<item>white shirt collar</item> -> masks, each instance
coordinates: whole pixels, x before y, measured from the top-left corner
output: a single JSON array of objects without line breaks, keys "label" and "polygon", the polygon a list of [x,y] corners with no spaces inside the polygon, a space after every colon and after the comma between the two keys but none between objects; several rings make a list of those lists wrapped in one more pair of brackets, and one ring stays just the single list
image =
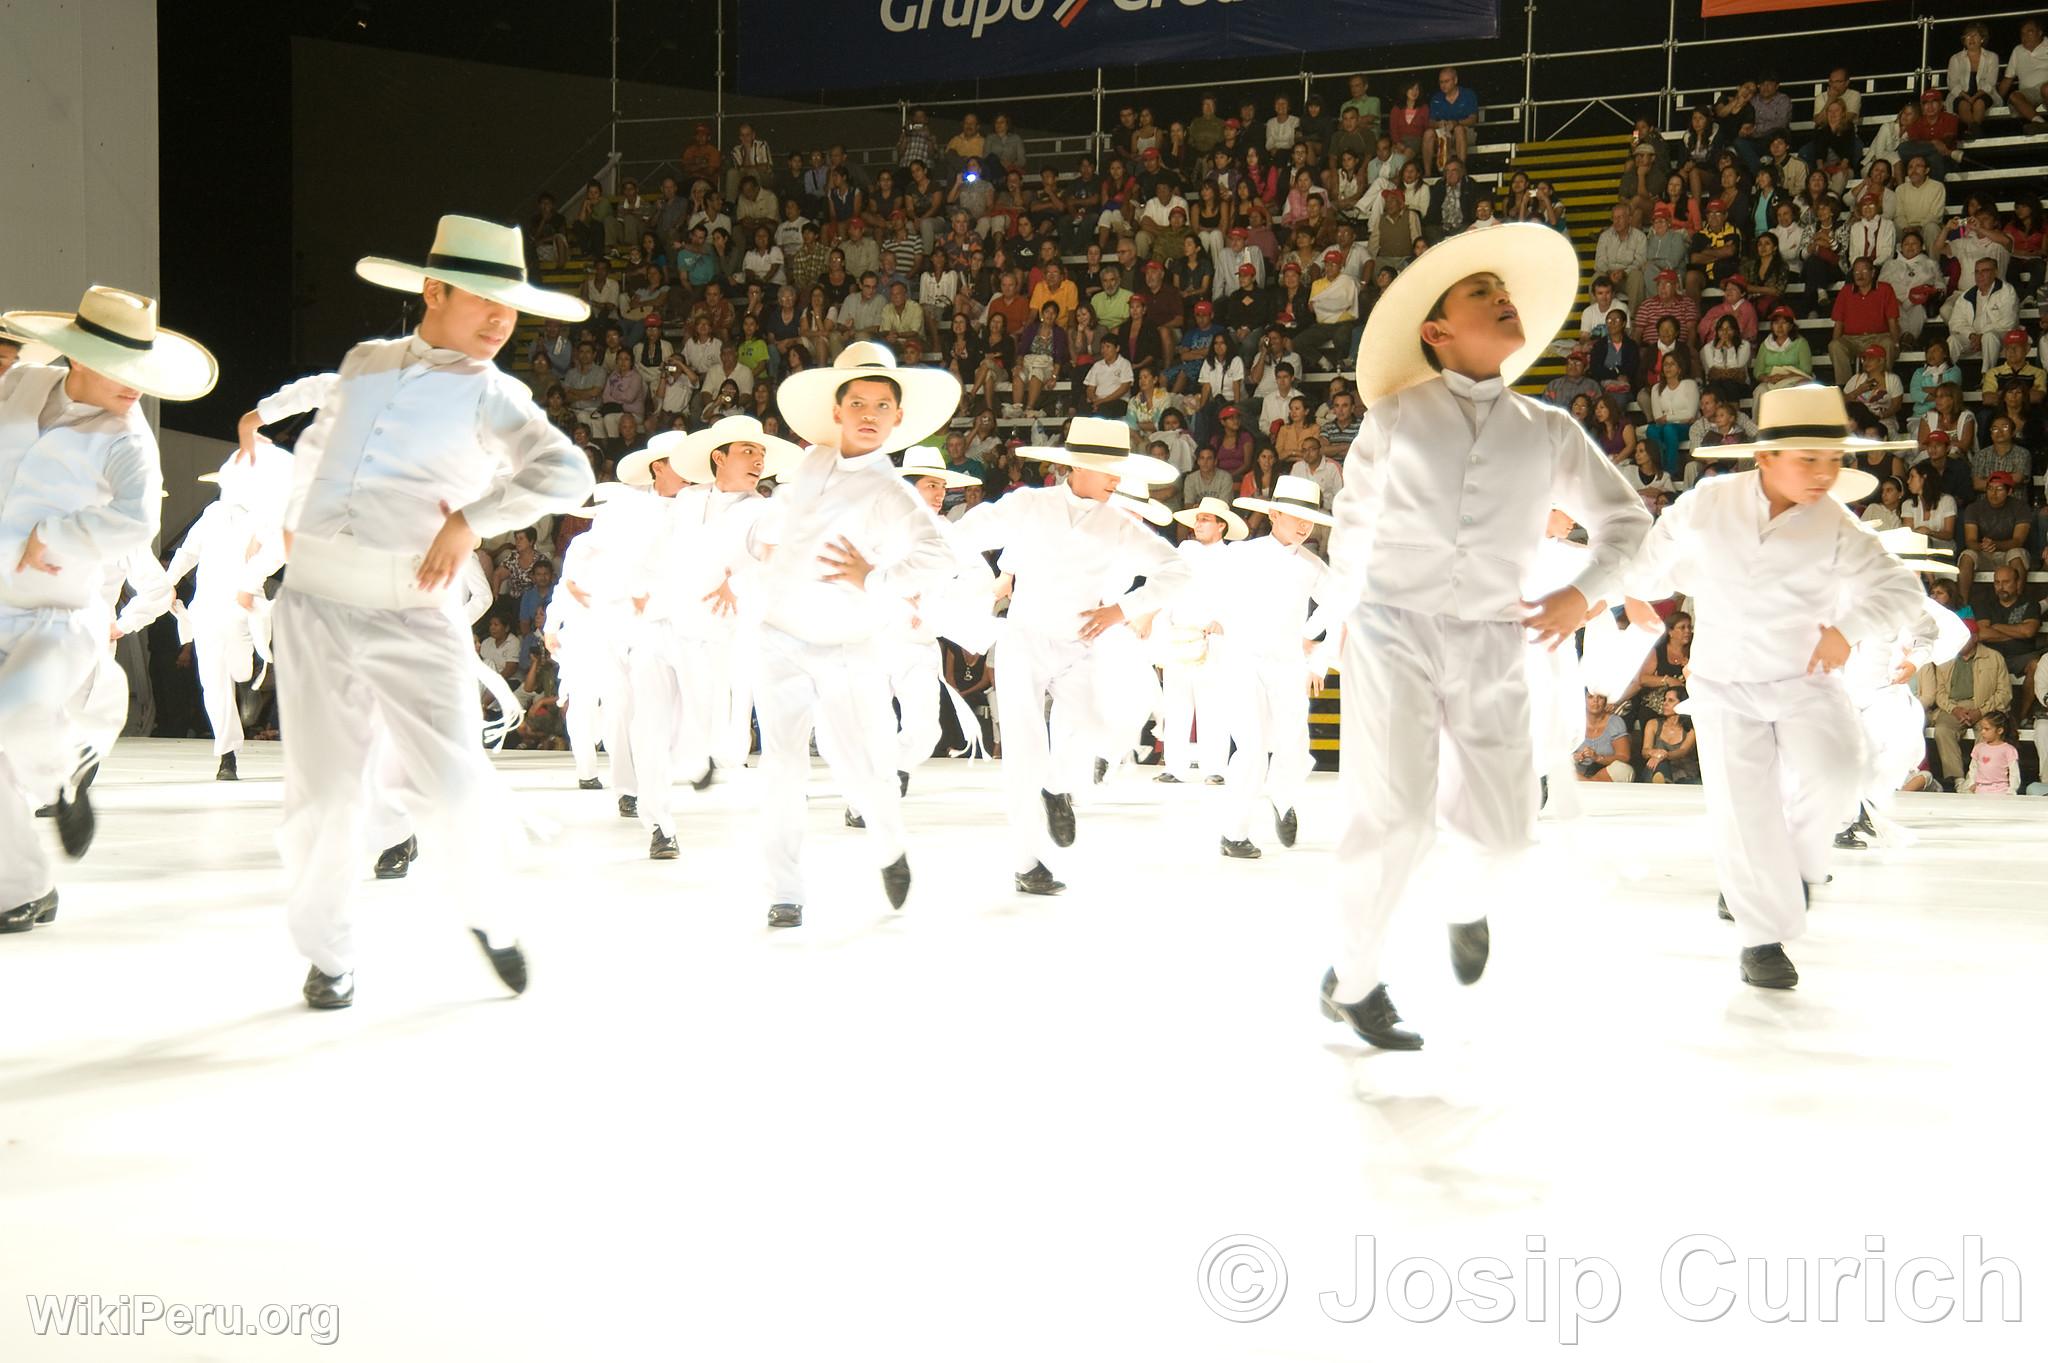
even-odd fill
[{"label": "white shirt collar", "polygon": [[1469,403],[1488,402],[1498,398],[1504,389],[1503,379],[1498,375],[1485,379],[1474,379],[1449,369],[1441,371],[1441,376],[1451,393]]},{"label": "white shirt collar", "polygon": [[415,330],[408,338],[406,354],[407,364],[422,364],[439,367],[463,362],[471,358],[457,350],[432,346]]}]

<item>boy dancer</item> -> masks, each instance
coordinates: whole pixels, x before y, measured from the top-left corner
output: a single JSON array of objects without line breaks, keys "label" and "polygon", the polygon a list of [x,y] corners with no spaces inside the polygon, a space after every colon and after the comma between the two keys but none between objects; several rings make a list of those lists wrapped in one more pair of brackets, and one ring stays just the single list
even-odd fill
[{"label": "boy dancer", "polygon": [[[1053,488],[1024,488],[976,508],[957,522],[960,541],[976,552],[1002,548],[1005,571],[1015,571],[1016,582],[998,656],[997,698],[1004,741],[1003,772],[1015,849],[1015,885],[1022,893],[1052,895],[1066,888],[1047,867],[1048,849],[1070,847],[1076,835],[1071,793],[1090,770],[1104,723],[1103,675],[1096,665],[1094,642],[1121,622],[1155,612],[1185,587],[1191,575],[1186,563],[1165,541],[1107,504],[1120,478],[1146,484],[1169,482],[1176,474],[1166,462],[1130,452],[1131,428],[1119,419],[1076,417],[1062,447],[1032,449],[1031,458],[1070,466],[1067,482]],[[1146,583],[1105,603],[1105,583],[1128,583],[1141,576]],[[1046,715],[1047,698],[1053,702],[1050,736]]]},{"label": "boy dancer", "polygon": [[1296,806],[1314,763],[1309,749],[1308,698],[1321,692],[1328,656],[1317,658],[1316,639],[1341,627],[1343,605],[1337,602],[1338,586],[1324,563],[1303,544],[1314,530],[1334,523],[1321,504],[1321,488],[1311,479],[1286,474],[1277,480],[1272,499],[1238,497],[1234,506],[1267,515],[1272,532],[1233,547],[1223,556],[1227,585],[1222,638],[1229,678],[1229,736],[1237,748],[1230,760],[1220,852],[1228,858],[1258,858],[1262,852],[1248,838],[1253,814],[1264,803],[1271,811],[1279,844],[1292,848],[1299,830]]},{"label": "boy dancer", "polygon": [[[356,273],[373,284],[421,294],[426,313],[412,336],[357,344],[331,378],[293,385],[293,408],[320,412],[296,444],[294,488],[286,517],[288,568],[273,614],[285,763],[284,822],[280,833],[293,941],[310,962],[302,993],[316,1010],[351,1006],[355,960],[351,906],[375,734],[413,785],[413,820],[448,857],[450,885],[485,884],[517,827],[478,741],[481,719],[470,632],[460,617],[454,584],[481,537],[504,533],[583,504],[594,483],[587,459],[534,403],[527,387],[492,364],[523,311],[571,322],[587,317],[587,304],[526,283],[524,244],[517,228],[444,215],[424,265],[373,257],[358,262]],[[486,899],[470,905],[472,932],[503,983],[516,994],[527,985],[526,959]],[[289,415],[273,402],[243,416],[244,445],[257,425]]]},{"label": "boy dancer", "polygon": [[[1639,496],[1570,416],[1509,389],[1568,317],[1580,272],[1569,241],[1536,224],[1509,224],[1441,242],[1404,269],[1374,307],[1361,342],[1357,383],[1367,411],[1347,460],[1331,541],[1334,570],[1360,603],[1350,612],[1342,653],[1344,695],[1341,779],[1350,815],[1339,849],[1342,937],[1337,964],[1322,981],[1322,1011],[1377,1047],[1415,1050],[1423,1039],[1403,1029],[1378,971],[1387,924],[1442,823],[1468,853],[1476,881],[1500,882],[1531,843],[1536,799],[1523,649],[1526,629],[1548,643],[1570,638],[1595,603],[1611,597],[1650,520]],[[1520,596],[1554,506],[1589,530],[1589,560],[1576,581],[1531,604]],[[1491,940],[1483,915],[1450,925],[1453,964],[1461,981],[1476,982],[1485,966]]]},{"label": "boy dancer", "polygon": [[50,347],[71,361],[68,367],[17,362],[0,375],[0,931],[23,931],[55,919],[58,903],[51,866],[30,811],[51,803],[65,854],[80,858],[93,840],[94,818],[86,788],[98,760],[89,753],[81,761],[68,711],[90,678],[107,645],[108,625],[101,595],[102,574],[129,554],[148,553],[160,521],[162,481],[157,443],[136,403],[144,393],[168,400],[193,400],[212,390],[218,373],[214,358],[195,341],[157,326],[155,300],[115,288],[88,288],[76,313],[10,312],[0,318],[7,332]]},{"label": "boy dancer", "polygon": [[1173,784],[1192,776],[1198,766],[1209,785],[1222,784],[1229,746],[1226,716],[1226,680],[1218,638],[1228,576],[1225,545],[1247,539],[1249,525],[1220,498],[1204,497],[1197,506],[1176,511],[1173,520],[1191,529],[1193,537],[1179,542],[1178,551],[1192,569],[1189,585],[1167,608],[1174,628],[1202,641],[1200,656],[1191,660],[1169,657],[1164,664],[1163,771],[1154,780]]},{"label": "boy dancer", "polygon": [[764,832],[773,928],[801,925],[805,888],[800,865],[810,733],[816,716],[820,751],[837,774],[851,806],[862,813],[891,907],[904,904],[911,884],[895,769],[895,723],[880,644],[889,621],[905,599],[941,584],[955,573],[955,555],[927,506],[905,485],[887,455],[936,431],[953,415],[960,397],[960,382],[942,370],[898,367],[891,352],[876,343],[847,345],[831,366],[801,371],[784,380],[777,401],[791,431],[815,443],[776,494],[749,539],[749,552],[766,561],[754,701],[761,729]]},{"label": "boy dancer", "polygon": [[[913,599],[891,629],[885,648],[891,690],[899,712],[896,770],[901,792],[907,793],[910,774],[933,754],[942,734],[938,702],[944,689],[939,641],[942,635],[974,655],[988,653],[994,635],[993,596],[994,573],[984,558],[970,551],[956,550],[956,575]],[[930,446],[918,445],[905,449],[899,473],[940,521],[941,530],[952,543],[953,523],[942,519],[946,491],[980,485],[979,478],[947,468],[942,454]],[[963,702],[955,707],[964,735],[979,734]]]},{"label": "boy dancer", "polygon": [[1741,978],[1760,988],[1792,988],[1799,979],[1781,944],[1804,933],[1807,887],[1825,880],[1829,844],[1854,813],[1863,775],[1863,737],[1840,672],[1856,643],[1890,638],[1924,615],[1919,581],[1829,493],[1841,474],[1844,452],[1903,447],[1852,436],[1841,390],[1818,384],[1771,390],[1759,403],[1757,441],[1721,448],[1757,458],[1757,468],[1700,483],[1663,514],[1626,572],[1630,618],[1644,624],[1655,614],[1645,603],[1684,589],[1692,598],[1698,628],[1691,656],[1687,710],[1693,716],[1722,895],[1742,936]]}]

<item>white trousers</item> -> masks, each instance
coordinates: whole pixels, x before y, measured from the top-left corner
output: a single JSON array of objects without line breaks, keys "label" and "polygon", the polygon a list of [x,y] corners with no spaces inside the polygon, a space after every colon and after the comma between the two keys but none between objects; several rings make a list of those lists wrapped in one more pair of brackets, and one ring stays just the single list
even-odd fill
[{"label": "white trousers", "polygon": [[1581,678],[1576,644],[1568,638],[1554,651],[1540,645],[1526,645],[1526,672],[1529,695],[1533,769],[1538,776],[1546,776],[1559,766],[1560,759],[1568,759],[1584,741],[1586,692]]},{"label": "white trousers", "polygon": [[1164,667],[1163,737],[1163,767],[1182,777],[1198,768],[1206,775],[1223,773],[1229,750],[1228,724],[1222,718],[1226,711],[1224,668],[1206,662],[1197,664],[1169,664]]},{"label": "white trousers", "polygon": [[1269,813],[1282,814],[1298,805],[1313,766],[1309,729],[1308,667],[1300,655],[1292,658],[1255,657],[1235,659],[1232,666],[1229,736],[1237,747],[1228,764],[1222,836],[1232,840],[1247,839],[1254,819]]},{"label": "white trousers", "polygon": [[130,705],[130,685],[127,673],[110,647],[103,647],[98,653],[88,681],[77,697],[71,711],[77,728],[79,741],[105,758],[127,724]]},{"label": "white trousers", "polygon": [[810,767],[810,738],[815,722],[819,746],[847,798],[866,822],[867,840],[878,869],[892,864],[905,850],[899,790],[894,768],[895,726],[884,665],[877,647],[869,641],[829,645],[811,644],[762,625],[753,694],[761,729],[761,820],[768,885],[772,903],[805,903],[801,856],[806,817],[805,785]]},{"label": "white trousers", "polygon": [[213,750],[216,757],[239,751],[244,739],[237,687],[254,677],[254,649],[248,613],[235,607],[193,613],[193,646],[203,703],[213,732]]},{"label": "white trousers", "polygon": [[675,775],[694,781],[704,776],[712,757],[714,693],[722,695],[730,660],[724,647],[685,635],[666,622],[648,622],[635,630],[629,652],[628,685],[632,693],[631,718],[627,733],[627,747],[637,783],[639,819],[644,830],[659,828],[673,835],[672,797]]},{"label": "white trousers", "polygon": [[1865,759],[1859,798],[1879,812],[1889,814],[1900,786],[1925,758],[1925,711],[1909,685],[1894,685],[1853,696],[1863,734]]},{"label": "white trousers", "polygon": [[894,771],[912,772],[931,757],[941,738],[942,655],[939,643],[905,639],[892,641],[883,648],[890,689],[898,710]]},{"label": "white trousers", "polygon": [[53,868],[31,810],[56,799],[75,762],[75,738],[65,709],[89,679],[98,655],[104,648],[104,612],[0,608],[0,908],[13,908],[40,898],[54,886]]},{"label": "white trousers", "polygon": [[1460,877],[1472,891],[1450,905],[1449,922],[1483,917],[1493,889],[1509,879],[1532,841],[1536,798],[1522,626],[1513,622],[1467,621],[1365,603],[1349,620],[1343,648],[1340,781],[1348,818],[1338,849],[1337,899],[1341,917],[1335,998],[1358,1002],[1380,982],[1380,958],[1388,925],[1441,828],[1460,845]]},{"label": "white trousers", "polygon": [[294,591],[286,584],[273,613],[281,729],[284,737],[284,816],[278,839],[286,873],[288,920],[296,948],[330,976],[354,968],[352,900],[361,875],[375,747],[386,744],[411,824],[435,851],[429,865],[466,904],[466,920],[502,945],[514,938],[505,896],[482,895],[476,887],[501,883],[525,836],[480,745],[482,718],[469,630],[449,613],[427,608],[396,610],[356,607]]},{"label": "white trousers", "polygon": [[1114,767],[1133,753],[1148,718],[1162,709],[1161,690],[1157,672],[1147,653],[1145,643],[1126,625],[1115,626],[1096,638],[1091,664],[1099,676],[1096,691],[1099,728],[1092,753]]},{"label": "white trousers", "polygon": [[1055,870],[1063,854],[1053,846],[1046,830],[1042,793],[1069,795],[1088,781],[1100,734],[1098,692],[1102,679],[1089,645],[1078,638],[1052,639],[1020,627],[1013,621],[995,650],[996,700],[1003,741],[1002,767],[1015,870],[1021,874],[1040,862]]},{"label": "white trousers", "polygon": [[1693,676],[1684,709],[1694,720],[1718,881],[1745,947],[1792,940],[1806,931],[1803,885],[1825,881],[1832,838],[1853,819],[1865,769],[1863,732],[1839,677],[1818,675],[1757,684],[1721,683]]},{"label": "white trousers", "polygon": [[629,740],[633,709],[628,669],[629,659],[623,640],[609,632],[581,634],[572,649],[575,660],[573,696],[564,695],[568,704],[567,723],[579,780],[597,775],[595,746],[601,741],[609,755],[613,790],[620,796],[637,796],[638,781]]}]

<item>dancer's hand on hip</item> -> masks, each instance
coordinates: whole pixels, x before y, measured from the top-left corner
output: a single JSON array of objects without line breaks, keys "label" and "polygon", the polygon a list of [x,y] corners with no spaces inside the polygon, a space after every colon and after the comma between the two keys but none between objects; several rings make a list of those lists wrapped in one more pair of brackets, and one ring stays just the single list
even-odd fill
[{"label": "dancer's hand on hip", "polygon": [[867,577],[873,570],[873,566],[848,539],[842,536],[818,555],[818,561],[833,570],[822,577],[825,582],[843,582],[857,589],[864,590]]},{"label": "dancer's hand on hip", "polygon": [[730,587],[730,571],[718,587],[705,594],[701,599],[711,605],[711,611],[714,616],[725,616],[736,615],[737,611],[736,597]]},{"label": "dancer's hand on hip", "polygon": [[40,538],[35,529],[31,528],[24,550],[15,571],[20,572],[33,570],[54,576],[62,571],[59,567],[48,562],[46,556],[47,546]]},{"label": "dancer's hand on hip", "polygon": [[1546,644],[1552,652],[1583,625],[1589,614],[1588,604],[1582,592],[1576,587],[1568,586],[1533,603],[1525,600],[1520,603],[1527,613],[1522,623],[1535,635],[1534,642]]},{"label": "dancer's hand on hip", "polygon": [[1825,673],[1837,671],[1845,665],[1850,655],[1850,644],[1837,628],[1830,626],[1820,627],[1820,637],[1810,658],[1807,670],[1809,675],[1817,671]]},{"label": "dancer's hand on hip", "polygon": [[1079,617],[1084,621],[1078,636],[1085,641],[1091,641],[1115,625],[1122,622],[1125,618],[1121,604],[1117,603],[1081,612]]},{"label": "dancer's hand on hip", "polygon": [[460,511],[452,510],[444,500],[439,506],[446,519],[424,557],[416,581],[423,590],[439,590],[454,582],[464,559],[474,551],[479,541]]}]

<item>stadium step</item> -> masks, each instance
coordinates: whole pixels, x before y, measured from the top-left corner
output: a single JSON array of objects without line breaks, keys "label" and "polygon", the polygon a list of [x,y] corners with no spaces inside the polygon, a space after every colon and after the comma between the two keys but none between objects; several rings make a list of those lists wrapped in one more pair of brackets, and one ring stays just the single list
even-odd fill
[{"label": "stadium step", "polygon": [[[1518,170],[1533,180],[1548,181],[1569,215],[1568,233],[1580,256],[1581,298],[1585,298],[1594,244],[1606,223],[1606,207],[1613,202],[1620,164],[1630,142],[1627,135],[1610,135],[1518,143],[1502,178],[1505,183]],[[1517,386],[1522,392],[1540,393],[1547,380],[1563,369],[1561,363],[1540,361]]]}]

